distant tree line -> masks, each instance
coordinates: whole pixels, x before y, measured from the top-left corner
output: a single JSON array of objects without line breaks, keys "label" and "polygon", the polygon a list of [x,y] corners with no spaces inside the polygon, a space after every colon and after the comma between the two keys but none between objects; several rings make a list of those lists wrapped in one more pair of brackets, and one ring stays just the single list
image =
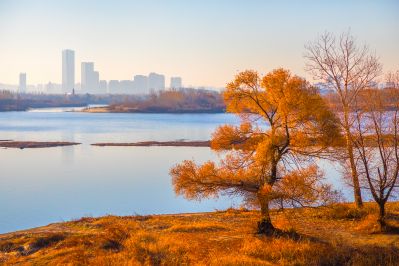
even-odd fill
[{"label": "distant tree line", "polygon": [[[226,104],[223,100],[223,92],[197,89],[184,88],[155,92],[145,95],[95,94],[83,94],[69,95],[34,93],[26,93],[20,94],[6,90],[0,91],[0,111],[24,111],[33,108],[60,107],[71,107],[86,106],[92,104],[98,104],[109,105],[109,112],[125,112],[168,113],[216,113],[225,112],[226,108]],[[327,102],[332,110],[339,112],[343,110],[339,94],[332,90],[330,93],[322,96]],[[380,93],[386,97],[387,103],[385,107],[389,110],[394,108],[395,102],[390,97],[394,82],[388,82],[391,86],[380,90]],[[358,93],[366,93],[366,90],[375,89],[371,87],[368,87]],[[364,99],[364,97],[358,97],[358,101]],[[250,110],[242,110],[242,112],[250,112]],[[395,77],[392,73],[390,77]]]},{"label": "distant tree line", "polygon": [[25,111],[31,108],[63,107],[71,107],[86,106],[89,104],[107,104],[111,99],[103,97],[91,95],[67,95],[45,94],[24,93],[22,94],[15,93],[8,91],[0,91],[0,111]]},{"label": "distant tree line", "polygon": [[225,106],[221,94],[215,91],[185,88],[186,89],[158,91],[145,95],[123,95],[103,94],[99,95],[93,94],[79,94],[71,95],[23,93],[21,94],[8,91],[0,91],[0,111],[24,111],[30,108],[59,107],[86,106],[90,104],[100,104],[109,105],[110,112],[139,112],[160,113],[164,112],[181,113],[216,113],[225,111]]},{"label": "distant tree line", "polygon": [[195,89],[173,89],[150,93],[150,94],[142,97],[130,98],[126,98],[121,102],[115,102],[109,106],[109,111],[132,112],[163,113],[163,112],[172,113],[217,113],[225,111],[225,104],[220,93],[215,91]]}]

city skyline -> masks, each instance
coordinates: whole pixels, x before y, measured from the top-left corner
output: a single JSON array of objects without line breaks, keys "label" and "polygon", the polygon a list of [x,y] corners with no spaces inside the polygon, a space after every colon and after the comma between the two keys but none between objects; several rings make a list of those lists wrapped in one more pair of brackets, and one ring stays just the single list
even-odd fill
[{"label": "city skyline", "polygon": [[[397,69],[399,60],[396,45],[399,41],[399,33],[395,29],[399,28],[399,2],[387,0],[381,1],[335,1],[326,7],[323,2],[303,1],[300,4],[293,0],[279,1],[180,1],[174,0],[166,2],[162,1],[50,1],[0,0],[0,36],[5,36],[0,43],[0,83],[12,83],[21,71],[28,73],[30,84],[52,82],[61,83],[61,74],[56,67],[60,64],[59,51],[67,47],[76,51],[75,58],[76,62],[96,61],[97,69],[105,80],[116,79],[120,80],[131,79],[131,73],[149,73],[153,71],[170,76],[178,74],[183,77],[187,85],[223,87],[238,71],[253,69],[263,73],[284,65],[294,73],[311,80],[311,76],[304,71],[303,51],[306,43],[313,40],[322,32],[329,31],[338,33],[349,30],[356,36],[360,43],[366,43],[379,55],[385,71]],[[80,80],[80,72],[76,72],[75,79]]]},{"label": "city skyline", "polygon": [[10,84],[4,84],[0,82],[0,90],[4,89],[9,90],[15,90],[22,93],[28,92],[61,93],[79,93],[102,94],[106,93],[115,94],[145,94],[151,92],[155,92],[169,88],[178,89],[183,88],[182,78],[178,76],[174,76],[170,77],[169,87],[166,83],[165,75],[151,72],[147,75],[134,75],[132,79],[126,80],[118,80],[112,79],[108,81],[100,79],[100,73],[95,70],[95,62],[80,62],[80,68],[81,78],[80,83],[75,81],[75,51],[70,49],[62,49],[62,64],[61,68],[62,76],[62,83],[58,84],[50,81],[46,84],[41,83],[37,84],[27,84],[27,73],[19,73],[19,81],[18,86]]},{"label": "city skyline", "polygon": [[[62,79],[60,83],[55,82],[50,80],[47,82],[32,83],[28,84],[26,79],[27,73],[20,72],[18,85],[16,85],[15,81],[10,83],[4,83],[0,80],[0,85],[16,86],[16,89],[21,92],[26,92],[28,87],[40,87],[43,85],[60,85],[60,92],[65,93],[70,93],[74,88],[82,91],[95,93],[97,92],[95,88],[100,88],[100,91],[104,91],[103,88],[104,82],[113,81],[124,82],[129,81],[136,82],[136,87],[143,87],[145,91],[148,90],[162,90],[168,88],[182,88],[183,86],[181,77],[175,75],[170,77],[169,87],[167,84],[165,75],[156,73],[152,71],[148,73],[148,76],[140,74],[135,74],[131,80],[118,80],[112,79],[108,80],[100,80],[99,71],[94,71],[94,62],[81,62],[80,65],[80,82],[75,82],[76,71],[75,64],[75,51],[70,49],[63,49],[62,52],[61,69],[62,75]],[[201,88],[205,86],[197,86]],[[188,87],[192,87],[190,84]]]},{"label": "city skyline", "polygon": [[[115,80],[117,79],[106,80],[100,79],[100,73],[95,70],[95,62],[81,62],[81,83],[75,82],[75,51],[70,49],[62,49],[62,83],[58,84],[50,81],[46,84],[42,84],[31,85],[27,84],[27,73],[19,72],[19,82],[17,86],[13,85],[0,83],[0,90],[7,90],[16,91],[19,93],[42,92],[47,93],[62,93],[66,94],[71,93],[106,94],[145,94],[160,91],[167,89],[195,88],[215,90],[222,90],[225,88],[210,87],[198,86],[200,87],[187,86],[183,86],[182,78],[178,76],[171,76],[169,86],[166,85],[166,80],[165,75],[153,72],[149,72],[148,76],[139,74],[134,75],[132,79],[124,80]],[[319,81],[312,84],[319,89],[322,95],[331,91],[325,83]],[[389,82],[383,81],[378,82],[374,81],[374,86],[380,88],[388,86]]]}]

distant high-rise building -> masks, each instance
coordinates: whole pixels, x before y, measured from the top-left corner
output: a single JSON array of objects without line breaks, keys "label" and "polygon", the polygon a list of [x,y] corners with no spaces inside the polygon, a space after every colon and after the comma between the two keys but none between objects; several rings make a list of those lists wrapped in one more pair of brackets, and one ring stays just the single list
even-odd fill
[{"label": "distant high-rise building", "polygon": [[177,89],[182,88],[182,78],[180,77],[171,77],[170,85],[170,89],[171,88]]},{"label": "distant high-rise building", "polygon": [[75,54],[73,50],[69,50],[67,49],[62,51],[62,89],[63,93],[70,93],[74,89],[75,81]]},{"label": "distant high-rise building", "polygon": [[82,62],[81,65],[81,90],[86,93],[98,93],[99,91],[99,72],[95,71],[94,70],[94,63],[92,62]]},{"label": "distant high-rise building", "polygon": [[125,94],[132,94],[134,89],[134,81],[130,80],[121,80],[120,83],[120,91],[119,89],[118,93]]},{"label": "distant high-rise building", "polygon": [[148,77],[144,75],[136,75],[134,76],[133,85],[134,93],[148,93]]},{"label": "distant high-rise building", "polygon": [[98,93],[99,91],[99,73],[98,71],[94,71],[92,76],[92,92],[94,93]]},{"label": "distant high-rise building", "polygon": [[92,62],[82,62],[81,65],[81,90],[85,92],[87,92],[91,89],[89,88],[91,81],[91,76],[94,71],[94,63]]},{"label": "distant high-rise building", "polygon": [[103,93],[103,94],[107,93],[107,81],[105,80],[100,80],[99,83],[99,93]]},{"label": "distant high-rise building", "polygon": [[120,88],[119,80],[110,80],[108,84],[108,91],[111,95],[112,94],[118,93],[118,92]]},{"label": "distant high-rise building", "polygon": [[19,76],[19,84],[18,91],[24,93],[22,92],[26,92],[26,86],[27,88],[26,81],[26,73],[20,73]]},{"label": "distant high-rise building", "polygon": [[148,86],[150,91],[155,91],[164,90],[165,88],[165,76],[160,74],[154,73],[150,73],[148,77]]}]

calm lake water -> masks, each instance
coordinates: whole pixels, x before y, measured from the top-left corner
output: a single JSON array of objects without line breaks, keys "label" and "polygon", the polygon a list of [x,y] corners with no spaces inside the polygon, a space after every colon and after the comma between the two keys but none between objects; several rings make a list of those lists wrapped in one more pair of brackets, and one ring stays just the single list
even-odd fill
[{"label": "calm lake water", "polygon": [[[210,211],[240,206],[241,200],[223,197],[216,200],[188,201],[174,194],[169,173],[171,167],[182,160],[191,159],[201,162],[219,158],[209,148],[187,147],[94,147],[89,144],[97,142],[131,142],[149,140],[208,140],[216,127],[222,124],[235,124],[239,122],[235,116],[227,114],[98,114],[68,112],[64,109],[42,109],[28,112],[0,112],[0,139],[43,141],[67,141],[82,142],[80,146],[46,148],[40,149],[0,149],[0,233],[14,231],[87,216],[99,216],[108,214],[119,215],[177,213]],[[327,162],[319,162],[326,172],[327,180],[338,188],[344,187],[335,168]],[[348,199],[351,193],[345,193]]]}]

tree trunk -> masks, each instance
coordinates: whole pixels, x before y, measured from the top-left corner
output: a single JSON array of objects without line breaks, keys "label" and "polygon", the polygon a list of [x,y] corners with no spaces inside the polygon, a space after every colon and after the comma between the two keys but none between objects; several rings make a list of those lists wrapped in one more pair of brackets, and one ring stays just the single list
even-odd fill
[{"label": "tree trunk", "polygon": [[350,163],[352,180],[354,192],[354,198],[356,206],[359,208],[363,207],[363,203],[361,193],[360,185],[357,170],[355,161],[351,134],[348,115],[349,115],[349,111],[348,108],[344,108],[344,118],[345,130],[346,146]]},{"label": "tree trunk", "polygon": [[265,198],[260,196],[259,199],[260,204],[261,208],[261,218],[259,222],[258,223],[258,234],[270,235],[274,234],[276,230],[271,221],[269,209],[269,202]]},{"label": "tree trunk", "polygon": [[350,144],[346,144],[348,145],[347,150],[348,148],[348,152],[350,163],[351,171],[353,187],[354,191],[354,195],[355,203],[358,208],[362,208],[363,207],[363,203],[362,198],[360,186],[358,175],[355,163],[353,151],[353,147],[351,143]]},{"label": "tree trunk", "polygon": [[380,202],[378,203],[379,207],[379,215],[378,222],[380,226],[381,230],[381,231],[385,231],[386,227],[385,216],[385,204],[384,202]]}]

